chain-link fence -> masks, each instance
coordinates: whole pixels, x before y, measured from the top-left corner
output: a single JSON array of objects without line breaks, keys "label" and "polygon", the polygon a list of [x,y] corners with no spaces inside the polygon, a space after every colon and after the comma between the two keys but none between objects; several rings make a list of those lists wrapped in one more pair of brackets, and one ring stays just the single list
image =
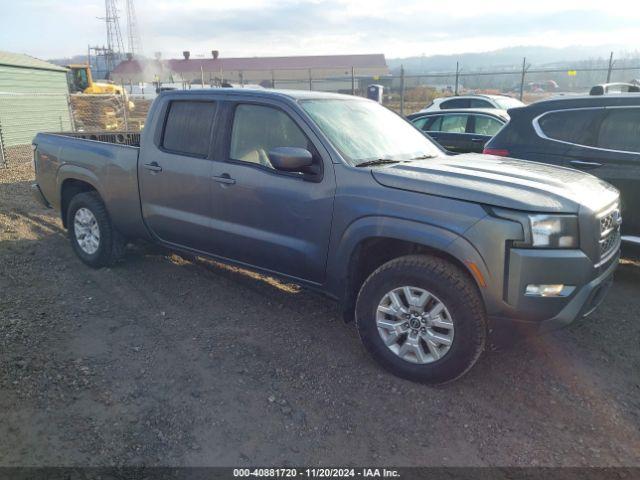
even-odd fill
[{"label": "chain-link fence", "polygon": [[295,75],[290,71],[247,71],[235,72],[233,77],[229,71],[224,78],[205,71],[195,73],[189,78],[183,76],[179,81],[158,83],[135,83],[131,78],[121,83],[129,92],[154,90],[157,86],[164,89],[191,89],[216,88],[225,85],[239,87],[311,90],[343,93],[366,97],[369,85],[380,85],[383,91],[382,100],[384,105],[402,114],[410,114],[429,104],[434,98],[459,94],[477,93],[509,95],[529,103],[555,95],[587,93],[593,85],[609,82],[640,82],[640,60],[635,59],[608,65],[596,62],[590,63],[581,62],[573,66],[562,66],[542,68],[532,68],[525,59],[519,67],[507,68],[500,70],[482,70],[468,71],[457,65],[456,71],[420,73],[400,68],[388,75],[371,75],[354,68],[345,68],[343,75],[327,77],[312,69],[301,70]]},{"label": "chain-link fence", "polygon": [[56,131],[75,132],[132,131],[137,133],[144,128],[144,123],[153,98],[137,95],[84,95],[6,94],[0,92],[0,167],[31,160],[31,141],[38,132],[52,132]]},{"label": "chain-link fence", "polygon": [[[565,95],[588,92],[592,85],[608,82],[635,82],[640,85],[640,66],[636,60],[606,65],[598,64],[551,68],[531,68],[524,59],[521,67],[496,71],[481,70],[467,71],[458,67],[456,71],[419,74],[405,72],[403,68],[396,74],[377,76],[366,75],[354,68],[346,69],[343,76],[322,77],[311,69],[288,79],[284,73],[267,72],[265,80],[256,72],[241,72],[233,86],[239,87],[316,90],[366,96],[370,85],[379,85],[382,91],[381,102],[398,113],[406,115],[421,109],[438,97],[470,93],[502,94],[522,99],[526,104],[555,95]],[[143,128],[149,108],[158,90],[219,88],[223,83],[206,83],[204,72],[199,79],[171,83],[147,83],[121,82],[127,95],[104,95],[0,94],[0,166],[31,159],[30,141],[40,131],[92,132],[119,131],[140,132]]]},{"label": "chain-link fence", "polygon": [[70,112],[73,124],[73,131],[80,132],[119,131],[140,131],[144,128],[144,124],[148,111],[153,99],[141,96],[129,95],[125,96],[119,95],[81,95],[69,95],[70,107]]}]

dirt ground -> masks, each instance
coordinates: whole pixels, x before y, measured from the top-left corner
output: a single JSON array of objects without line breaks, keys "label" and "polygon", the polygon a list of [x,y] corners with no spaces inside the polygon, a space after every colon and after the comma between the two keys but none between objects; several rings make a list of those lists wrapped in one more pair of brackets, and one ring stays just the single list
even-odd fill
[{"label": "dirt ground", "polygon": [[341,322],[331,301],[293,286],[200,259],[191,262],[153,246],[137,246],[129,250],[123,263],[111,269],[90,270],[74,256],[56,214],[40,207],[30,198],[31,166],[25,165],[0,172],[0,465],[191,465],[440,465],[547,465],[551,466],[640,465],[640,263],[623,261],[611,292],[601,309],[578,325],[499,352],[487,352],[468,376],[446,387],[432,388],[397,379],[376,366],[361,346],[353,325]]}]

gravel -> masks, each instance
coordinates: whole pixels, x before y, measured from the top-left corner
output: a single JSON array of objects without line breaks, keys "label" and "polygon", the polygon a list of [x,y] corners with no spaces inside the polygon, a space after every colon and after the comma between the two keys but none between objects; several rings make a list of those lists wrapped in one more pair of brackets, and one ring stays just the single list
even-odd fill
[{"label": "gravel", "polygon": [[403,381],[381,370],[363,351],[353,325],[341,322],[331,301],[296,286],[203,259],[187,259],[149,244],[130,247],[123,262],[111,269],[89,270],[74,256],[56,214],[42,208],[30,199],[31,166],[22,165],[0,170],[0,410],[0,466],[43,465],[285,465],[592,466],[639,466],[640,454],[640,262],[623,260],[606,303],[586,320],[566,330],[514,345],[503,351],[486,353],[466,377],[446,387],[432,388]]}]

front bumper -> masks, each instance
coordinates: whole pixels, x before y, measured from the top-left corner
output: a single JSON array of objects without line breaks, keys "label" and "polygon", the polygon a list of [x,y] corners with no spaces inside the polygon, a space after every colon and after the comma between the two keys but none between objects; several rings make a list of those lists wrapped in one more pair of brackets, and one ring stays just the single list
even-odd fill
[{"label": "front bumper", "polygon": [[38,184],[36,183],[35,183],[31,185],[32,195],[35,200],[43,206],[47,208],[51,208],[51,206],[44,196]]},{"label": "front bumper", "polygon": [[[498,314],[489,316],[490,326],[494,332],[500,332],[500,336],[513,333],[522,334],[544,332],[567,326],[573,322],[590,314],[602,303],[613,281],[613,277],[620,255],[619,250],[605,265],[595,267],[589,258],[579,250],[520,250],[516,249],[511,251],[508,276],[509,280],[505,288],[504,297],[506,308]],[[572,294],[566,297],[529,297],[523,294],[527,284],[545,284],[543,283],[572,285],[576,287]]]},{"label": "front bumper", "polygon": [[567,326],[577,319],[584,318],[590,314],[602,303],[613,283],[613,277],[619,261],[619,253],[617,253],[608,268],[597,277],[581,288],[578,292],[564,308],[555,316],[540,323],[540,331],[548,331]]}]

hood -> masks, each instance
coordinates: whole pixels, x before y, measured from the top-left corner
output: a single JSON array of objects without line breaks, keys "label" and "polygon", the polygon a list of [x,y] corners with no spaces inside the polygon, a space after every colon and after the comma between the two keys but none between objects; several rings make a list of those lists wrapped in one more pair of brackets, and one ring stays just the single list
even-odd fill
[{"label": "hood", "polygon": [[571,169],[522,160],[479,154],[465,154],[415,161],[372,170],[374,179],[384,186],[506,208],[536,212],[554,212],[577,213],[582,205],[593,211],[598,211],[614,202],[618,196],[618,191],[607,183],[591,175]]}]

